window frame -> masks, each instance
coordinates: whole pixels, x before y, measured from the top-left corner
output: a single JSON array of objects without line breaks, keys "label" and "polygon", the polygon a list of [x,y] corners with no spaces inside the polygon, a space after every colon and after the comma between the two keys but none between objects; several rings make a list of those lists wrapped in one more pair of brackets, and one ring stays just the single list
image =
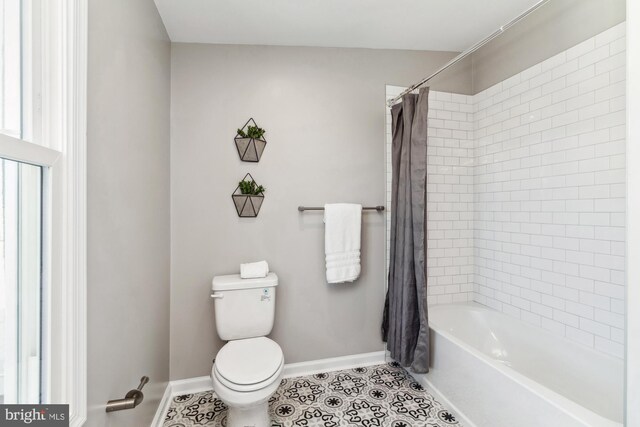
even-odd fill
[{"label": "window frame", "polygon": [[82,426],[87,418],[86,250],[86,158],[87,34],[87,16],[88,0],[45,0],[38,3],[40,22],[39,31],[34,32],[40,43],[39,54],[41,72],[33,76],[41,91],[41,116],[32,118],[38,121],[41,137],[37,144],[4,134],[0,134],[0,156],[15,161],[43,166],[43,209],[47,210],[43,225],[43,261],[46,274],[43,278],[42,354],[43,390],[46,403],[68,403],[70,407],[70,427]]}]

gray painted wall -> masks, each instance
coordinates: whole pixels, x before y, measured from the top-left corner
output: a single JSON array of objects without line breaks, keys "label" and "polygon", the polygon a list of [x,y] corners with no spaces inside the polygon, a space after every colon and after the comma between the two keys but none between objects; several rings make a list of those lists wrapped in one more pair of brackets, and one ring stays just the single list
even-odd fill
[{"label": "gray painted wall", "polygon": [[[89,5],[88,141],[88,394],[89,415],[86,426],[141,426],[150,424],[169,377],[169,157],[170,43],[152,0],[90,0]],[[140,377],[146,373],[152,380],[144,389],[145,400],[137,409],[105,415],[105,404],[108,399],[122,398],[127,391],[137,385]]]},{"label": "gray painted wall", "polygon": [[548,58],[598,34],[603,31],[625,20],[625,0],[552,0],[515,26],[493,41],[476,52],[472,56],[473,78],[473,95]]},{"label": "gray painted wall", "polygon": [[[321,212],[298,213],[297,206],[347,201],[373,205],[385,203],[384,140],[385,84],[408,85],[446,62],[455,53],[348,49],[172,44],[171,98],[171,379],[209,375],[213,358],[223,343],[217,338],[213,317],[213,303],[209,296],[212,276],[237,272],[241,262],[266,259],[279,277],[275,326],[271,336],[282,346],[288,363],[382,350],[380,327],[384,293],[384,214],[365,212],[363,223],[362,276],[353,284],[327,285],[324,274],[324,228]],[[266,130],[267,147],[260,164],[240,162],[233,141],[236,130],[251,116]],[[247,172],[267,188],[265,202],[257,219],[238,219],[230,195]],[[439,81],[439,88],[464,93],[470,92],[470,75],[463,73]]]}]

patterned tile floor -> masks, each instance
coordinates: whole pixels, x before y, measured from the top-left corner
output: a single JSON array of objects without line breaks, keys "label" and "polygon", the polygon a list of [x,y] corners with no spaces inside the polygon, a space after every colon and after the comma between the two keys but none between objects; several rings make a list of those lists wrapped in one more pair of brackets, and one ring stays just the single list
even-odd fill
[{"label": "patterned tile floor", "polygon": [[[312,376],[283,379],[279,388],[270,400],[272,427],[326,427],[349,426],[376,427],[429,427],[461,426],[454,414],[437,401],[400,366],[393,362],[388,364],[356,368],[348,370],[316,374]],[[199,393],[175,396],[166,416],[164,427],[226,426],[226,405],[211,391]]]}]

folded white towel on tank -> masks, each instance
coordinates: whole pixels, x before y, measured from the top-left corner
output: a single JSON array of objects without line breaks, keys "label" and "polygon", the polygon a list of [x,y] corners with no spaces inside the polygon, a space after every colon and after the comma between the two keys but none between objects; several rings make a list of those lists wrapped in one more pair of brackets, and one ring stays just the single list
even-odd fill
[{"label": "folded white towel on tank", "polygon": [[268,276],[269,270],[268,263],[265,261],[258,261],[260,262],[244,263],[240,265],[240,275],[242,279],[258,278],[262,278]]}]

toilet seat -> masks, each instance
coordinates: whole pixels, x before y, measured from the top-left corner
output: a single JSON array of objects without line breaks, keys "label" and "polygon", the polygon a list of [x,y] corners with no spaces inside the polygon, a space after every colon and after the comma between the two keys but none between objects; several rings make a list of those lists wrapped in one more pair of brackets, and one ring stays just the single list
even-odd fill
[{"label": "toilet seat", "polygon": [[283,368],[284,362],[282,351],[277,343],[265,337],[247,339],[230,341],[221,348],[216,357],[214,367],[214,373],[221,383],[229,389],[242,392],[247,392],[259,390],[270,385],[275,377],[279,376]]}]

